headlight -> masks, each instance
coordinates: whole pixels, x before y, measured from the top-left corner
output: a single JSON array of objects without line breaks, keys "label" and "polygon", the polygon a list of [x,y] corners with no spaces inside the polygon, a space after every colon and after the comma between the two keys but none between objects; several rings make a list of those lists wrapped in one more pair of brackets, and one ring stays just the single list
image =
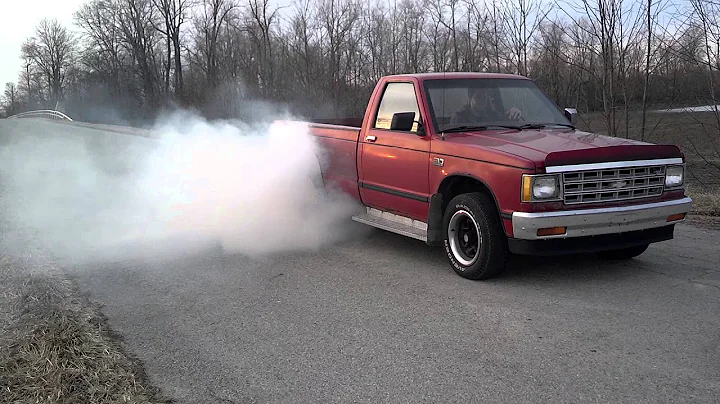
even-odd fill
[{"label": "headlight", "polygon": [[544,201],[557,200],[560,195],[560,189],[558,177],[557,175],[541,175],[537,176],[527,175],[523,175],[523,180],[522,201],[525,202]]},{"label": "headlight", "polygon": [[667,187],[677,187],[683,185],[684,181],[684,166],[669,166],[666,168],[665,185]]}]

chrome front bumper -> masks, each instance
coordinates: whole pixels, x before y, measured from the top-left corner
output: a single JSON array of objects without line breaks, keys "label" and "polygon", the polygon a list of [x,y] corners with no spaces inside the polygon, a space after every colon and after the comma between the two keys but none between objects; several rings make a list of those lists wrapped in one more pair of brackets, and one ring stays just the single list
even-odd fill
[{"label": "chrome front bumper", "polygon": [[[513,232],[513,237],[517,239],[532,240],[551,239],[590,236],[619,233],[656,228],[676,223],[682,220],[668,222],[667,218],[672,215],[689,212],[692,204],[692,199],[688,197],[682,199],[648,204],[609,208],[534,213],[514,212],[512,216]],[[566,233],[561,235],[545,236],[537,236],[538,229],[552,228],[554,227],[567,227]]]}]

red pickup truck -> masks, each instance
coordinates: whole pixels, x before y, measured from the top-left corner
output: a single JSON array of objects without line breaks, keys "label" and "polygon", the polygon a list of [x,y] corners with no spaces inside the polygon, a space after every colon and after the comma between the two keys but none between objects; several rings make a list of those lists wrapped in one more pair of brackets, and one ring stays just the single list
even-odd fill
[{"label": "red pickup truck", "polygon": [[325,186],[340,189],[364,205],[367,210],[352,220],[421,240],[432,246],[443,246],[450,263],[458,275],[471,279],[485,279],[500,273],[506,266],[511,253],[543,255],[594,252],[607,259],[628,259],[642,254],[650,243],[673,239],[675,224],[685,219],[693,201],[685,195],[685,157],[676,145],[656,145],[579,131],[574,127],[575,109],[562,110],[528,78],[514,75],[474,73],[430,73],[389,76],[379,80],[362,119],[310,120],[309,126],[328,156],[320,170]]}]

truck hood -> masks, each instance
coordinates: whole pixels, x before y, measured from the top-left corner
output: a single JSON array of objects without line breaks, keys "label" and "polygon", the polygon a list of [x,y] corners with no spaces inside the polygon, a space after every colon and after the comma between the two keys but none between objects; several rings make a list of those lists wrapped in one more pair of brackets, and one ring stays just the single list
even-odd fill
[{"label": "truck hood", "polygon": [[[455,150],[466,149],[468,154],[482,153],[482,149],[492,149],[507,155],[512,155],[534,162],[536,170],[549,165],[557,165],[629,160],[683,157],[678,146],[653,145],[649,143],[613,137],[576,130],[562,128],[557,129],[523,130],[492,130],[477,132],[448,133],[444,141],[436,142],[463,146]],[[467,155],[462,157],[475,158],[474,156]]]}]

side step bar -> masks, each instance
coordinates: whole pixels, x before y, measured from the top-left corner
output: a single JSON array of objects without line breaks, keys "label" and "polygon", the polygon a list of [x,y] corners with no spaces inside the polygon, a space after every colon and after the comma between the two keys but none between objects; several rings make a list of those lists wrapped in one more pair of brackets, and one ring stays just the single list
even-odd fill
[{"label": "side step bar", "polygon": [[367,214],[353,216],[351,220],[391,232],[427,242],[427,223],[376,209],[367,207]]}]

